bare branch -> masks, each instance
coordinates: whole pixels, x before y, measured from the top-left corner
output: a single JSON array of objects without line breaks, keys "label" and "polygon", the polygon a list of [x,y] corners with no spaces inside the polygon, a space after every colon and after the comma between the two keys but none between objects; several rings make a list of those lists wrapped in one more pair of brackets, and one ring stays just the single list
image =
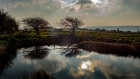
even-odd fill
[{"label": "bare branch", "polygon": [[39,36],[40,32],[39,34],[39,29],[43,29],[47,27],[48,27],[49,23],[49,22],[45,20],[40,17],[29,17],[24,19],[23,20],[23,21],[27,26],[32,27],[35,31],[36,29],[36,32]]},{"label": "bare branch", "polygon": [[75,34],[75,30],[83,25],[84,25],[83,21],[78,18],[71,17],[67,16],[69,17],[65,17],[64,19],[61,19],[59,25],[65,28],[67,28],[71,29],[72,33],[73,36]]}]

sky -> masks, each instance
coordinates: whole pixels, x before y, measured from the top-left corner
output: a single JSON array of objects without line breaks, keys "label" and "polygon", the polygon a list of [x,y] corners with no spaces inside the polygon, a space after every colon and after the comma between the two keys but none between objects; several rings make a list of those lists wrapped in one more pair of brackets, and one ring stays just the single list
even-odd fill
[{"label": "sky", "polygon": [[49,21],[51,25],[55,27],[59,27],[59,25],[57,25],[57,21],[58,22],[65,17],[68,16],[76,17],[82,20],[83,20],[84,24],[83,27],[94,26],[118,26],[129,25],[133,25],[135,26],[140,25],[140,0],[0,0],[0,8],[2,8],[18,20],[22,20],[22,19],[27,17],[38,16],[43,18]]}]

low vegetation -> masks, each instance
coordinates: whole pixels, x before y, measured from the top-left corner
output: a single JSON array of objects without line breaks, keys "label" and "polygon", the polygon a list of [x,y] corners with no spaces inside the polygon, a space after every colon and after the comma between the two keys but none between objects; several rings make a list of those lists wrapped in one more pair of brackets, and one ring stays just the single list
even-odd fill
[{"label": "low vegetation", "polygon": [[6,54],[5,50],[6,52],[6,47],[1,45],[0,46],[0,55],[4,54],[5,52]]},{"label": "low vegetation", "polygon": [[93,51],[106,54],[112,54],[120,56],[129,56],[140,57],[139,52],[140,54],[140,50],[138,46],[136,45],[122,44],[114,43],[100,42],[88,41],[84,41],[82,42],[77,45],[78,47],[79,48],[90,51]]},{"label": "low vegetation", "polygon": [[16,18],[14,18],[9,14],[7,13],[9,12],[5,12],[4,9],[0,9],[0,32],[9,33],[13,33],[17,31],[18,31],[18,24],[15,19]]},{"label": "low vegetation", "polygon": [[[121,55],[123,51],[123,54],[137,54],[138,51],[139,53],[140,45],[140,33],[138,32],[125,32],[121,31],[118,29],[115,31],[109,31],[97,29],[93,30],[83,29],[78,28],[80,27],[84,24],[83,21],[78,18],[72,17],[65,17],[64,19],[60,20],[59,25],[63,26],[63,28],[69,28],[67,29],[56,29],[52,27],[49,27],[49,22],[40,17],[28,17],[23,19],[22,22],[28,27],[30,27],[30,29],[24,28],[26,29],[20,30],[18,30],[18,26],[19,28],[17,21],[6,12],[2,9],[0,9],[0,21],[1,19],[0,26],[0,45],[5,47],[7,48],[12,47],[16,48],[25,47],[35,46],[44,45],[57,45],[55,44],[64,45],[75,44],[79,43],[80,48],[85,46],[81,45],[84,44],[86,44],[92,50],[94,50],[100,52],[108,52],[121,53]],[[0,50],[2,51],[6,48],[1,47]],[[86,41],[90,41],[95,41],[90,43],[88,42],[84,42]]]}]

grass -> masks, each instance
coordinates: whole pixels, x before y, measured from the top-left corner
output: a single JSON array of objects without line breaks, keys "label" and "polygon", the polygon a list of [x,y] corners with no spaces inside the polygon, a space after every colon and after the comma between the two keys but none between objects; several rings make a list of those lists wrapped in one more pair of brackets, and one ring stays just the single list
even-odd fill
[{"label": "grass", "polygon": [[0,45],[3,44],[7,46],[22,47],[28,47],[36,45],[49,45],[56,44],[63,45],[69,43],[78,43],[83,41],[88,40],[99,42],[115,43],[126,44],[133,45],[135,43],[140,42],[140,34],[138,33],[119,33],[115,32],[117,33],[109,32],[99,32],[87,30],[76,30],[76,32],[74,33],[76,33],[75,37],[70,37],[69,34],[70,36],[70,31],[66,30],[57,31],[45,30],[41,30],[41,31],[40,35],[36,35],[35,31],[33,30],[28,30],[26,31],[19,31],[12,35],[5,35],[1,34],[0,37],[0,43],[1,43]]},{"label": "grass", "polygon": [[[76,36],[77,36],[81,37],[79,36],[84,37],[93,37],[98,38],[96,37],[100,38],[98,37],[106,38],[110,38],[118,40],[116,39],[123,39],[121,38],[125,39],[128,39],[129,37],[129,40],[135,40],[140,39],[140,33],[119,33],[115,32],[117,33],[109,32],[100,32],[100,33],[95,31],[83,30],[85,31],[80,30],[76,30]],[[41,31],[40,35],[43,36],[52,36],[56,34],[59,35],[69,35],[70,33],[70,31],[66,30],[67,31],[63,30],[61,31]],[[20,31],[16,33],[13,35],[22,34],[35,35],[36,34],[35,31],[30,31],[22,32],[24,31]]]}]

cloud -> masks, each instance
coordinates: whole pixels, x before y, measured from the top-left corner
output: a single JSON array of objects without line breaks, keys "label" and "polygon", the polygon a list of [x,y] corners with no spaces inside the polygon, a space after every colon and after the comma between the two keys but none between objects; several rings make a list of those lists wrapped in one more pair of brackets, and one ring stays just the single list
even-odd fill
[{"label": "cloud", "polygon": [[70,8],[68,9],[73,11],[76,10],[74,11],[79,10],[88,9],[94,7],[94,5],[92,1],[90,0],[72,0],[72,2],[70,1],[62,0],[60,1],[62,5],[62,6],[65,10],[66,9]]},{"label": "cloud", "polygon": [[82,76],[85,75],[85,71],[84,71],[80,68],[76,69],[74,68],[70,68],[69,72],[73,77],[77,78]]},{"label": "cloud", "polygon": [[73,11],[71,12],[77,12],[77,15],[79,15],[78,11],[79,12],[84,13],[82,12],[87,12],[92,15],[93,15],[93,12],[95,16],[104,16],[108,15],[118,8],[120,5],[119,6],[119,1],[117,0],[76,0],[75,2],[71,3],[66,1],[62,1],[61,4],[66,5],[66,6],[62,8],[66,10],[65,11],[69,13],[69,12]]},{"label": "cloud", "polygon": [[28,1],[18,1],[10,3],[8,3],[3,6],[5,10],[9,12],[11,14],[18,19],[23,18],[30,16],[42,16],[46,18],[47,19],[49,18],[50,19],[53,14],[54,13],[58,11],[56,10],[59,10],[61,6],[60,4],[61,4],[59,1],[55,0],[32,0]]},{"label": "cloud", "polygon": [[90,0],[78,0],[75,6],[80,6],[79,9],[83,9],[90,8],[94,7],[94,3]]},{"label": "cloud", "polygon": [[[87,73],[91,72],[90,75],[91,77],[91,74],[95,73],[96,70],[95,69],[97,68],[102,71],[105,75],[107,77],[109,78],[107,79],[111,79],[107,76],[109,76],[109,74],[115,73],[114,69],[110,70],[109,68],[110,64],[108,63],[96,60],[91,61],[93,62],[89,61],[86,61],[81,64],[81,66],[80,66],[76,68],[70,68],[69,72],[72,76],[76,78],[79,77],[86,75],[88,75],[85,73],[89,72]],[[86,66],[86,68],[82,68],[82,65],[84,65]]]},{"label": "cloud", "polygon": [[90,0],[77,0],[79,1],[75,4],[82,4],[80,5],[88,4],[92,4],[92,1]]},{"label": "cloud", "polygon": [[[137,75],[138,71],[137,70],[133,69],[135,68],[135,66],[139,68],[140,67],[138,61],[139,60],[134,61],[134,64],[134,66],[133,63],[129,63],[132,64],[132,67],[131,65],[129,66],[125,66],[127,64],[127,63],[124,64],[124,63],[123,62],[128,62],[133,62],[132,60],[127,60],[129,59],[124,60],[122,63],[122,66],[121,64],[120,66],[121,63],[116,63],[120,61],[115,62],[115,65],[113,65],[114,63],[104,61],[100,60],[95,60],[89,61],[91,60],[84,61],[76,68],[70,68],[69,72],[72,76],[76,78],[80,77],[85,76],[86,79],[86,76],[90,76],[94,75],[95,79],[97,75],[97,78],[101,78],[95,73],[100,72],[104,75],[101,76],[104,77],[108,79],[112,79],[116,78],[118,79],[122,77],[127,78],[125,79],[130,79],[134,78],[136,79],[139,77],[137,76],[125,76],[125,74],[127,75],[131,75],[131,73],[135,75]],[[124,66],[126,67],[124,69]],[[134,72],[133,72],[134,70],[136,71]]]},{"label": "cloud", "polygon": [[121,0],[122,3],[121,4],[124,8],[130,10],[130,9],[135,11],[140,12],[140,8],[139,10],[140,4],[140,0]]},{"label": "cloud", "polygon": [[117,57],[113,55],[110,55],[110,59],[114,61],[117,61]]},{"label": "cloud", "polygon": [[55,57],[55,58],[52,56],[48,57],[47,57],[44,59],[39,61],[37,60],[33,62],[35,67],[35,69],[42,69],[46,71],[46,72],[55,73],[60,71],[64,68],[66,67],[66,61],[62,59],[58,58],[60,57]]},{"label": "cloud", "polygon": [[140,64],[139,60],[136,59],[134,62],[134,65],[139,68],[140,68]]},{"label": "cloud", "polygon": [[139,10],[140,4],[140,0],[1,0],[0,5],[0,7],[4,8],[7,11],[14,17],[16,17],[16,19],[21,19],[30,16],[35,16],[33,15],[44,17],[48,20],[50,20],[50,23],[55,24],[53,25],[57,26],[55,21],[57,21],[62,18],[66,16],[79,16],[83,18],[82,16],[84,16],[85,23],[85,26],[91,26],[96,25],[94,26],[111,25],[140,25],[139,21],[140,19],[139,12],[140,14],[140,8]]},{"label": "cloud", "polygon": [[23,8],[31,7],[31,4],[30,4],[26,2],[12,2],[14,3],[10,3],[5,6],[5,7],[12,8],[20,8],[18,7]]},{"label": "cloud", "polygon": [[88,53],[90,54],[82,55],[83,56],[77,55],[76,58],[82,58],[80,59],[84,58],[88,58],[95,54],[96,53]]}]

